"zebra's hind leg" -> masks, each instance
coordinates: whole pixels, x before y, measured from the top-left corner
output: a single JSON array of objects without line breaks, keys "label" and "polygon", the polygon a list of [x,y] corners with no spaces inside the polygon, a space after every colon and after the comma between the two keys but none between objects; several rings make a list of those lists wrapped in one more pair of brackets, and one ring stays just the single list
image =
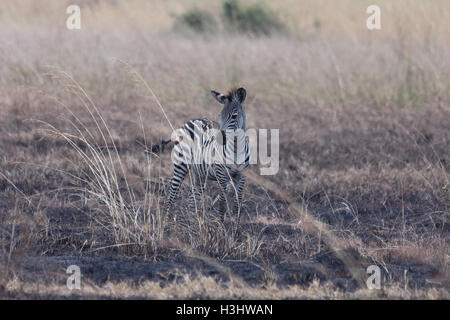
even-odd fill
[{"label": "zebra's hind leg", "polygon": [[192,215],[196,214],[200,212],[202,208],[201,204],[202,204],[201,200],[203,192],[203,186],[200,181],[194,181],[192,185],[192,193],[189,199],[189,210]]},{"label": "zebra's hind leg", "polygon": [[164,210],[167,218],[168,214],[169,215],[173,202],[177,195],[180,187],[185,177],[188,172],[188,168],[186,164],[182,163],[180,164],[175,164],[174,167],[174,174],[168,191],[168,195],[166,198],[164,206]]}]

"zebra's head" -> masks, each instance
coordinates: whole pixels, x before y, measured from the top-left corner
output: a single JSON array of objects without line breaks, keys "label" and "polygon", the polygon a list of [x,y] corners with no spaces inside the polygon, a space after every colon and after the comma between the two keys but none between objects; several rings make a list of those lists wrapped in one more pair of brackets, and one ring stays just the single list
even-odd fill
[{"label": "zebra's head", "polygon": [[246,118],[243,104],[246,97],[246,90],[243,88],[236,89],[232,89],[229,93],[225,95],[220,93],[213,90],[211,92],[213,96],[219,103],[223,104],[222,110],[220,114],[221,129],[232,130],[241,129],[245,129],[245,124]]}]

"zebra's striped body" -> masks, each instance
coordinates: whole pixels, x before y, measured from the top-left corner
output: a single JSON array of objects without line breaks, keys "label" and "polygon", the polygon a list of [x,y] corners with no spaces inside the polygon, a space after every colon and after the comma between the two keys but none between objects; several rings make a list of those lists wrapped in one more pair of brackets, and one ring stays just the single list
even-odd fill
[{"label": "zebra's striped body", "polygon": [[209,180],[216,180],[220,186],[219,201],[219,211],[223,219],[226,209],[226,194],[227,186],[231,184],[234,195],[233,213],[239,217],[243,188],[246,180],[242,172],[248,167],[250,154],[248,140],[245,136],[245,113],[242,106],[246,93],[244,88],[231,91],[227,96],[212,91],[215,98],[224,105],[221,115],[221,123],[215,123],[205,118],[188,121],[181,129],[177,130],[177,137],[172,153],[172,159],[174,163],[174,172],[165,205],[166,211],[168,213],[184,179],[188,173],[192,184],[192,195],[190,199],[190,211],[200,210],[200,198]]}]

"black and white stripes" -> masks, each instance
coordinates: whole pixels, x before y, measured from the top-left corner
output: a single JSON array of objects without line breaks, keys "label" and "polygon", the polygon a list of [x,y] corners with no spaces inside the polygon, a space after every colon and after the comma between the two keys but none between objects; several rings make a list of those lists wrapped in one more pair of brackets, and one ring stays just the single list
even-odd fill
[{"label": "black and white stripes", "polygon": [[219,211],[223,219],[226,209],[226,192],[228,185],[232,185],[233,195],[233,213],[239,217],[245,178],[241,172],[248,167],[250,154],[248,140],[245,135],[245,113],[243,105],[246,95],[244,87],[230,91],[227,96],[212,90],[213,95],[219,103],[224,104],[220,116],[220,123],[213,122],[205,118],[188,121],[182,128],[177,130],[172,137],[175,143],[172,153],[172,159],[174,163],[174,174],[168,192],[165,204],[166,213],[169,213],[174,200],[185,177],[189,174],[192,184],[192,194],[190,200],[190,210],[194,212],[200,209],[200,198],[207,184],[207,180],[216,180],[220,186],[219,201]]}]

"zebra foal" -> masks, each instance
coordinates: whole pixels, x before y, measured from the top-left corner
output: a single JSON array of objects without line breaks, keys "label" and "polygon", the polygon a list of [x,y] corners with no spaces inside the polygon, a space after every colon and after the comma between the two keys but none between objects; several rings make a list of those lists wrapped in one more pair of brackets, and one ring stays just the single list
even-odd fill
[{"label": "zebra foal", "polygon": [[230,90],[226,95],[211,90],[213,96],[223,107],[220,114],[220,123],[216,123],[205,118],[201,119],[194,119],[186,122],[182,128],[177,130],[175,145],[172,151],[172,159],[174,163],[174,172],[170,185],[165,203],[165,213],[169,214],[174,200],[185,177],[189,174],[192,184],[192,192],[189,203],[189,208],[191,212],[199,210],[200,198],[206,186],[207,180],[214,180],[218,182],[219,188],[219,211],[220,217],[223,221],[226,212],[227,204],[227,188],[230,184],[234,192],[233,214],[239,219],[243,190],[245,183],[245,177],[242,173],[249,165],[250,154],[248,140],[245,135],[245,128],[246,118],[243,104],[246,97],[246,92],[244,88]]}]

